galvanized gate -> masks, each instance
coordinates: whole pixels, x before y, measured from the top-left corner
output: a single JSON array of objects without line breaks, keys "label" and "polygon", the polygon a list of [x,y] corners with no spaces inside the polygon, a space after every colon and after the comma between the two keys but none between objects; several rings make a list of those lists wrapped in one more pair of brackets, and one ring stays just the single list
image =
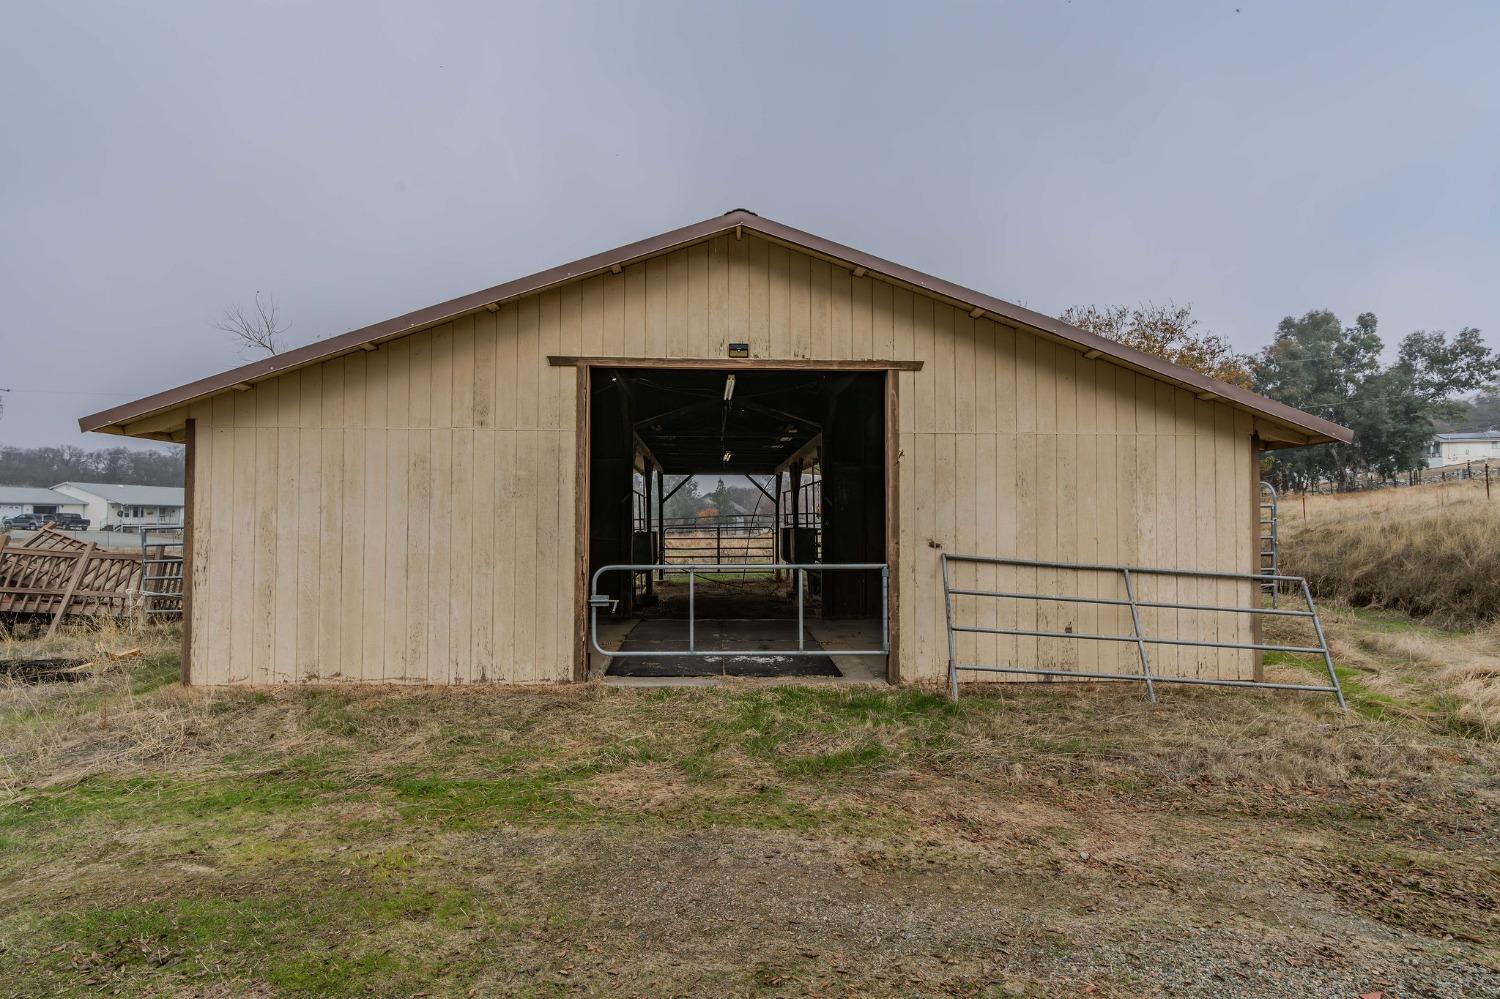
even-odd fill
[{"label": "galvanized gate", "polygon": [[[699,575],[743,572],[772,573],[779,571],[794,574],[797,599],[797,649],[774,650],[776,656],[883,655],[889,654],[889,566],[885,563],[710,563],[658,564],[615,564],[601,567],[592,574],[589,601],[590,616],[589,639],[594,652],[614,658],[641,657],[722,657],[766,655],[767,650],[700,649],[696,647],[696,586]],[[686,648],[644,651],[607,650],[599,644],[599,610],[611,610],[617,601],[600,590],[600,579],[609,572],[678,574],[688,576],[688,608]],[[847,649],[828,648],[822,645],[812,649],[806,647],[805,614],[806,579],[809,573],[827,571],[879,571],[881,582],[881,648]]]},{"label": "galvanized gate", "polygon": [[[1264,573],[1240,573],[1033,560],[940,553],[946,620],[950,697],[958,699],[958,672],[971,671],[1052,677],[1143,681],[1153,704],[1156,700],[1155,683],[1167,683],[1334,693],[1341,708],[1347,708],[1322,625],[1304,578]],[[1139,673],[1069,670],[957,662],[956,632],[1132,644],[1136,647],[1141,668]],[[1150,645],[1318,654],[1325,662],[1329,683],[1322,685],[1153,674],[1148,649]],[[955,622],[954,597],[1069,603],[1130,608],[1131,634],[1093,634],[1030,628],[1001,628]],[[1310,620],[1318,644],[1306,646],[1226,642],[1151,635],[1142,625],[1141,608],[1291,617]],[[1051,570],[1119,574],[1123,585],[1124,599],[1066,594],[954,587],[949,566],[954,562]],[[1166,601],[1138,600],[1134,581],[1142,576],[1274,584],[1301,594],[1306,610]]]},{"label": "galvanized gate", "polygon": [[1273,608],[1278,604],[1279,586],[1275,578],[1279,571],[1279,529],[1278,494],[1270,483],[1263,481],[1259,484],[1260,493],[1259,512],[1259,567],[1262,574],[1268,578],[1261,588],[1270,594]]}]

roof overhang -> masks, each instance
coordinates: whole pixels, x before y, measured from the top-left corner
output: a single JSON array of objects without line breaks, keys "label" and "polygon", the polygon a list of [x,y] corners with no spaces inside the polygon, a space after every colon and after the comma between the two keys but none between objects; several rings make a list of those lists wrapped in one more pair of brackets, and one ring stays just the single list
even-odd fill
[{"label": "roof overhang", "polygon": [[1090,357],[1105,357],[1114,363],[1185,388],[1202,399],[1220,401],[1253,414],[1263,446],[1272,448],[1352,441],[1352,432],[1340,425],[1089,332],[1034,311],[793,228],[739,208],[724,215],[629,244],[282,353],[80,418],[80,429],[170,441],[182,439],[183,406],[227,390],[247,390],[257,382],[357,351],[376,349],[382,343],[551,288],[602,274],[731,232],[740,237],[746,230],[760,237],[805,252],[850,271],[855,277],[873,276],[965,309],[976,318],[989,317],[1069,346]]}]

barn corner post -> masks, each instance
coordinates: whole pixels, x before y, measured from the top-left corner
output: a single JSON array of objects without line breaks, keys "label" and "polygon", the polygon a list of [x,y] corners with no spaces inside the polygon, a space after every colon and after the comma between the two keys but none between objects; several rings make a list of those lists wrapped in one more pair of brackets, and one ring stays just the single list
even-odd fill
[{"label": "barn corner post", "polygon": [[[1258,433],[1252,432],[1250,439],[1250,491],[1249,495],[1251,543],[1249,547],[1252,553],[1249,571],[1260,575],[1264,570],[1262,562],[1261,460],[1264,452],[1263,443]],[[1255,645],[1264,644],[1262,614],[1250,614],[1251,643]],[[1253,679],[1260,682],[1265,680],[1264,652],[1251,651]],[[1252,606],[1260,607],[1262,601],[1262,587],[1254,584],[1251,588]]]},{"label": "barn corner post", "polygon": [[183,564],[181,588],[181,628],[180,683],[186,687],[192,684],[192,656],[193,608],[192,604],[194,557],[193,540],[196,452],[196,420],[187,417],[184,432],[184,448]]}]

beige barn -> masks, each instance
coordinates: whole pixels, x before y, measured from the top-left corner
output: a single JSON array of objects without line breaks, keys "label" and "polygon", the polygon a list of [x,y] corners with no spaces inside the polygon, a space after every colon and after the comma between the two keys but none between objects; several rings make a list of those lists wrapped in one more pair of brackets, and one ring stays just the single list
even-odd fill
[{"label": "beige barn", "polygon": [[[1025,309],[740,210],[181,386],[80,420],[81,429],[187,443],[189,589],[183,679],[194,684],[563,682],[590,674],[590,594],[600,592],[601,635],[624,642],[636,620],[682,607],[681,575],[600,568],[662,559],[661,498],[671,476],[778,473],[773,505],[782,561],[888,566],[884,587],[876,570],[789,573],[771,585],[789,601],[800,583],[814,648],[844,621],[889,652],[879,668],[892,683],[944,678],[949,655],[939,554],[1247,572],[1256,570],[1257,463],[1261,450],[1350,439],[1344,428]],[[1135,644],[1000,634],[1012,630],[1130,634],[1129,613],[1120,604],[957,597],[956,616],[995,631],[959,634],[960,661],[1126,673],[1140,670]],[[1116,598],[1121,582],[1113,572],[954,562],[953,588]],[[1254,677],[1259,666],[1249,650],[1159,645],[1150,665],[1161,676]],[[1142,628],[1153,633],[1249,644],[1254,631],[1245,616],[1146,608]],[[1250,604],[1254,584],[1228,579],[1137,577],[1138,601]],[[713,619],[736,616],[731,578],[698,578],[698,641],[712,643]]]}]

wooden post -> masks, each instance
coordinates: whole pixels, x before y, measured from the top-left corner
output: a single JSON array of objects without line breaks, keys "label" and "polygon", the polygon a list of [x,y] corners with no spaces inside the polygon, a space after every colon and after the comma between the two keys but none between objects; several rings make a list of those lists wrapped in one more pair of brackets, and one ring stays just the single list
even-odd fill
[{"label": "wooden post", "polygon": [[[54,635],[75,593],[89,561],[96,547],[96,543],[90,542],[85,549],[77,553],[77,561],[68,585],[62,596],[61,600],[46,634],[49,638]],[[142,564],[143,573],[145,568]]]},{"label": "wooden post", "polygon": [[800,458],[791,467],[789,475],[789,491],[791,507],[791,518],[792,524],[789,548],[789,561],[795,564],[799,562],[801,555],[798,542],[798,534],[801,524],[801,481],[803,469],[803,463]]},{"label": "wooden post", "polygon": [[[665,498],[666,493],[664,471],[659,465],[656,472],[658,478],[657,491],[658,517],[657,564],[662,565],[666,564]],[[658,579],[665,581],[665,570],[658,570]]]},{"label": "wooden post", "polygon": [[190,418],[185,421],[185,493],[184,497],[181,599],[182,640],[180,671],[180,682],[184,685],[191,684],[193,620],[193,577],[194,523],[196,452],[197,448],[196,421]]},{"label": "wooden post", "polygon": [[1491,498],[1490,468],[1488,462],[1486,462],[1485,469],[1485,482],[1486,496],[1487,500]]},{"label": "wooden post", "polygon": [[[655,554],[655,537],[652,532],[654,511],[653,510],[653,482],[655,475],[655,469],[648,458],[643,478],[644,498],[644,518],[649,550]],[[654,597],[655,587],[655,573],[648,570],[645,574],[645,595]]]},{"label": "wooden post", "polygon": [[[780,538],[781,534],[781,513],[782,473],[778,470],[775,474],[772,526],[772,560],[773,564],[781,562]],[[773,578],[778,581],[783,577],[780,569],[774,571]]]}]

